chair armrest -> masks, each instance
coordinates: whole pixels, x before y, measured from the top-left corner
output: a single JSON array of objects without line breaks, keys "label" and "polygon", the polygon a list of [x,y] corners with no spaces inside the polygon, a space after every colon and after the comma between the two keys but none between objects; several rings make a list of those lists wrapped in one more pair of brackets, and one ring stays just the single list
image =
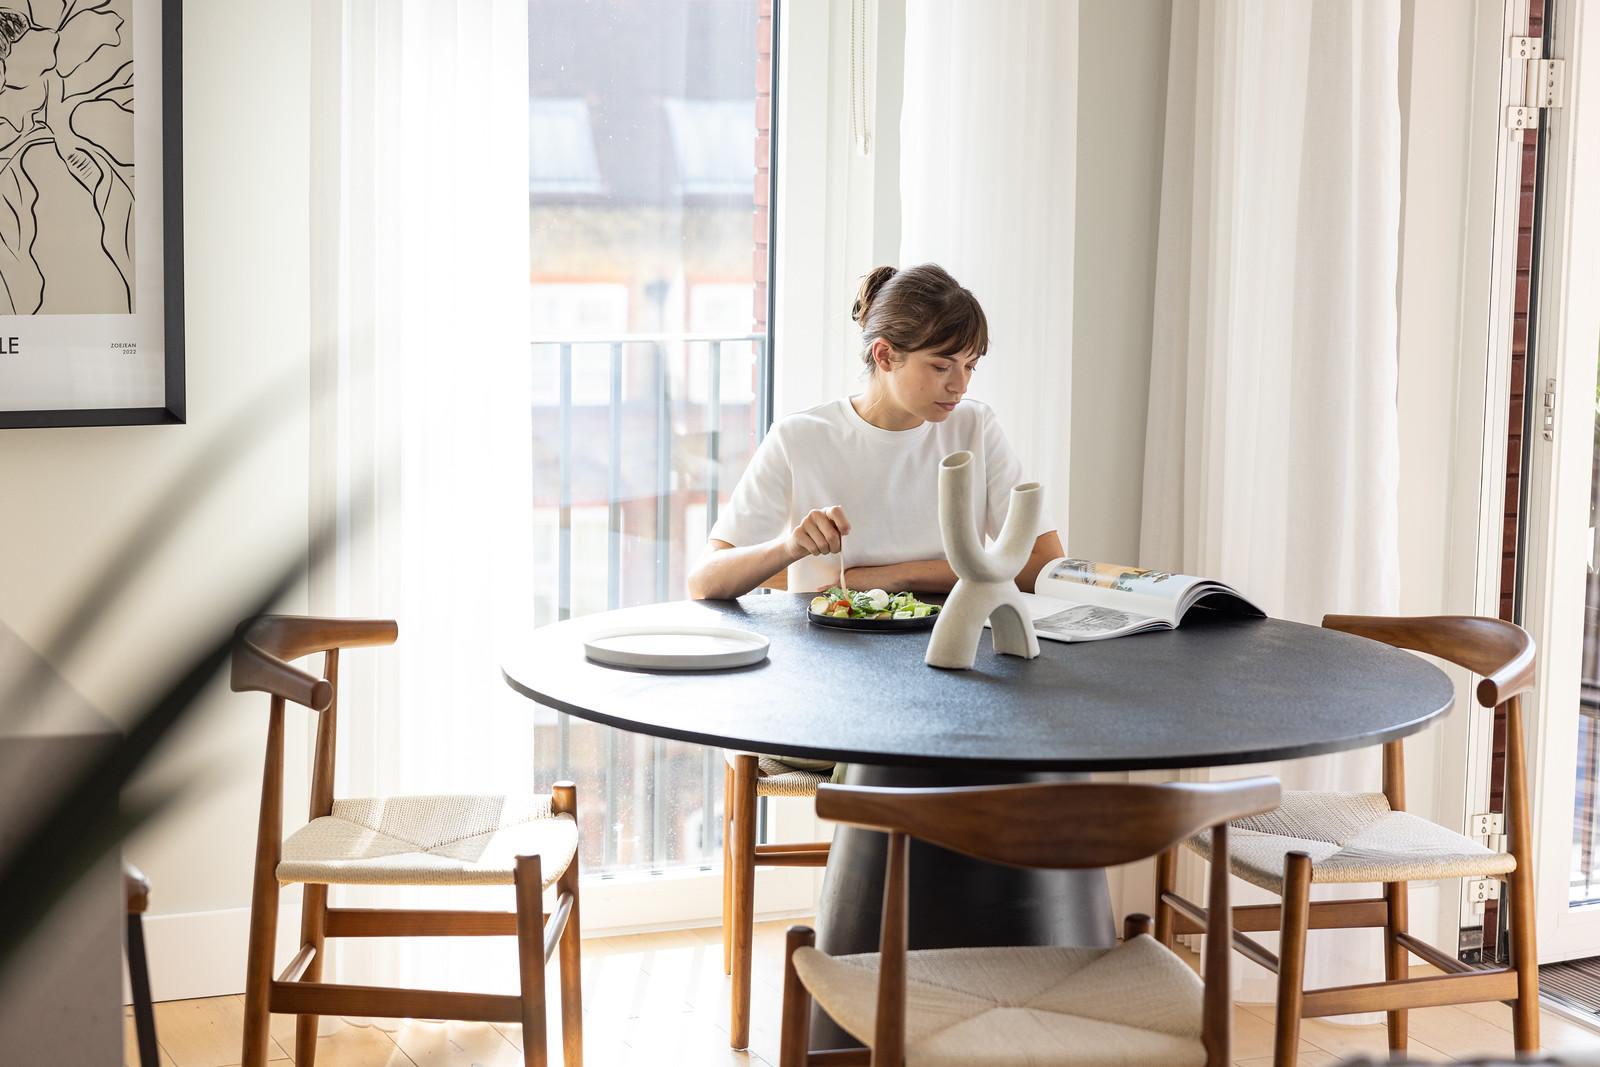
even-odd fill
[{"label": "chair armrest", "polygon": [[272,655],[242,637],[236,644],[233,655],[230,686],[234,692],[258,691],[285,699],[320,712],[329,706],[333,698],[333,686],[325,679],[319,678]]},{"label": "chair armrest", "polygon": [[238,630],[243,639],[282,660],[294,660],[306,655],[336,648],[366,647],[393,644],[398,637],[398,626],[394,620],[277,615],[264,615],[245,621]]}]

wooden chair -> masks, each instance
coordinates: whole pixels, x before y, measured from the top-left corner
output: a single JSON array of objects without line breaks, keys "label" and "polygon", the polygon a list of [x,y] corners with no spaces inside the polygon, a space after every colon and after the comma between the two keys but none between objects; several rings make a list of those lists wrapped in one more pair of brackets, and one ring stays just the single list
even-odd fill
[{"label": "wooden chair", "polygon": [[[1507,851],[1493,851],[1462,835],[1406,813],[1402,741],[1384,744],[1382,794],[1286,792],[1279,812],[1235,823],[1231,859],[1225,864],[1212,855],[1212,868],[1229,865],[1235,875],[1282,896],[1283,904],[1235,908],[1235,947],[1245,956],[1278,974],[1274,1067],[1295,1063],[1301,1018],[1386,1010],[1389,1048],[1398,1055],[1407,1048],[1407,1014],[1409,1008],[1500,1000],[1512,1002],[1515,1048],[1533,1053],[1539,1046],[1532,849],[1520,696],[1532,687],[1535,667],[1534,643],[1522,628],[1497,619],[1466,617],[1373,617],[1328,615],[1323,626],[1442,658],[1483,676],[1475,695],[1484,708],[1505,708]],[[1502,875],[1507,878],[1512,966],[1480,971],[1407,933],[1407,883],[1411,880]],[[1303,989],[1307,932],[1311,929],[1383,927],[1386,981],[1312,990]],[[1170,946],[1174,935],[1200,931],[1206,913],[1175,893],[1176,853],[1172,849],[1158,863],[1157,939]],[[1310,901],[1311,884],[1382,882],[1383,896],[1358,900]],[[1243,932],[1280,930],[1279,955],[1274,955]],[[1408,978],[1411,954],[1447,973],[1440,976]],[[1205,842],[1191,840],[1188,845],[1205,855]]]},{"label": "wooden chair", "polygon": [[760,796],[815,796],[820,785],[828,780],[828,773],[788,769],[752,754],[727,751],[725,755],[725,783],[723,836],[723,892],[722,931],[725,972],[734,978],[730,1009],[730,1048],[741,1049],[748,1047],[751,993],[751,964],[753,952],[754,877],[757,866],[820,867],[827,865],[829,842],[757,844],[757,803]]},{"label": "wooden chair", "polygon": [[[313,1067],[319,1015],[440,1018],[522,1024],[524,1064],[541,1067],[547,1063],[545,969],[550,958],[559,951],[564,1064],[582,1064],[582,1038],[576,800],[572,783],[556,783],[550,796],[449,796],[334,799],[334,781],[338,669],[340,649],[393,644],[398,632],[394,621],[265,616],[242,624],[232,663],[232,689],[269,693],[271,700],[255,866],[246,981],[243,1067],[265,1067],[270,1014],[298,1014],[294,1058],[297,1067]],[[521,995],[492,995],[323,983],[321,977],[325,938],[514,935],[518,940]],[[404,885],[514,885],[516,904],[514,912],[335,908],[326,902],[329,884]],[[287,700],[319,712],[311,781],[310,822],[285,840],[282,836],[284,713]],[[273,968],[281,885],[304,883],[300,949],[276,979]],[[320,678],[287,662],[319,652],[325,654]],[[556,886],[554,909],[543,913],[543,890]]]},{"label": "wooden chair", "polygon": [[147,911],[150,886],[147,878],[135,865],[124,863],[124,885],[126,901],[126,946],[130,987],[140,1067],[159,1067],[159,1055],[141,916]]},{"label": "wooden chair", "polygon": [[[858,1064],[886,1067],[944,1064],[1094,1062],[1095,1049],[1105,1050],[1103,1062],[1188,1064],[1227,1067],[1231,1063],[1230,918],[1227,875],[1212,877],[1203,982],[1185,962],[1150,937],[1151,920],[1142,914],[1127,917],[1122,945],[1111,949],[1043,946],[906,951],[909,836],[991,862],[1046,869],[1093,868],[1125,864],[1162,852],[1208,827],[1215,854],[1227,856],[1229,820],[1274,809],[1281,793],[1276,780],[1262,778],[1226,783],[1162,785],[1067,783],[916,789],[821,786],[816,809],[825,818],[890,833],[880,953],[830,957],[814,949],[814,932],[798,925],[788,932],[779,1065]],[[809,1052],[806,1048],[812,997],[833,1019],[871,1048]]]}]

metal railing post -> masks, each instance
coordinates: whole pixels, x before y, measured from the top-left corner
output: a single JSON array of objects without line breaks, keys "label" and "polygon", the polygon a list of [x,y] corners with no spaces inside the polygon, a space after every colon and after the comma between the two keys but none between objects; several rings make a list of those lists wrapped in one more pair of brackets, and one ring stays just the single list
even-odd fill
[{"label": "metal railing post", "polygon": [[565,620],[571,616],[572,598],[572,555],[571,532],[572,492],[572,343],[566,341],[560,345],[559,358],[560,446],[561,450],[559,511],[558,516],[558,619]]},{"label": "metal railing post", "polygon": [[622,452],[621,448],[623,391],[622,386],[622,342],[613,342],[610,350],[609,435],[608,490],[607,607],[613,611],[621,605],[621,541],[622,537],[621,476]]},{"label": "metal railing post", "polygon": [[710,342],[710,377],[708,385],[707,424],[706,531],[708,535],[716,521],[719,507],[721,394],[720,387],[722,360],[722,341]]},{"label": "metal railing post", "polygon": [[655,347],[655,359],[657,410],[656,531],[656,558],[655,599],[659,602],[667,599],[670,578],[671,490],[671,458],[672,446],[670,374],[666,356],[666,343],[658,341]]}]

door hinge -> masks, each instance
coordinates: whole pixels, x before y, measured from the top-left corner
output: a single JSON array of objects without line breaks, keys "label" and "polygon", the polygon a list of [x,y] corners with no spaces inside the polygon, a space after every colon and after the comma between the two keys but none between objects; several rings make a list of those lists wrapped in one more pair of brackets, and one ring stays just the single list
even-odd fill
[{"label": "door hinge", "polygon": [[1485,846],[1494,851],[1503,853],[1505,845],[1505,813],[1479,813],[1469,817],[1467,835],[1483,839]]},{"label": "door hinge", "polygon": [[1485,902],[1499,899],[1501,894],[1501,882],[1497,879],[1477,879],[1468,881],[1466,885],[1468,900],[1473,906],[1475,910],[1479,910]]},{"label": "door hinge", "polygon": [[1510,53],[1512,57],[1527,60],[1538,60],[1542,58],[1542,37],[1518,37],[1514,36],[1510,40]]},{"label": "door hinge", "polygon": [[1544,58],[1542,47],[1542,39],[1534,37],[1511,37],[1509,50],[1511,57],[1524,61],[1523,86],[1524,104],[1508,106],[1506,113],[1506,128],[1515,131],[1537,128],[1540,109],[1562,107],[1564,102],[1564,60]]},{"label": "door hinge", "polygon": [[1499,879],[1473,879],[1467,882],[1467,887],[1469,900],[1475,903],[1480,903],[1500,899],[1501,885]]},{"label": "door hinge", "polygon": [[1564,103],[1564,61],[1559,59],[1540,59],[1529,62],[1525,69],[1526,100],[1530,105],[1540,108],[1561,108]]},{"label": "door hinge", "polygon": [[1482,813],[1471,815],[1469,822],[1468,835],[1476,837],[1487,837],[1492,835],[1503,834],[1505,830],[1505,817],[1503,813]]},{"label": "door hinge", "polygon": [[1539,109],[1535,107],[1517,106],[1507,107],[1506,122],[1507,129],[1514,131],[1537,129]]},{"label": "door hinge", "polygon": [[1548,377],[1543,393],[1542,429],[1543,437],[1546,441],[1553,441],[1555,421],[1556,379]]}]

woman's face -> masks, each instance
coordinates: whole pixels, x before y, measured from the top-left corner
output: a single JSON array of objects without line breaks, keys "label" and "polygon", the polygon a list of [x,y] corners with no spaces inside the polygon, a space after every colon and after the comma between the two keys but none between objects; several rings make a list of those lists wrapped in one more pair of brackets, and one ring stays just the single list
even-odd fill
[{"label": "woman's face", "polygon": [[915,417],[931,422],[941,422],[949,417],[966,392],[979,357],[970,351],[953,355],[922,351],[905,352],[904,357],[895,362],[886,342],[879,339],[887,358],[878,358],[877,369],[896,404]]}]

